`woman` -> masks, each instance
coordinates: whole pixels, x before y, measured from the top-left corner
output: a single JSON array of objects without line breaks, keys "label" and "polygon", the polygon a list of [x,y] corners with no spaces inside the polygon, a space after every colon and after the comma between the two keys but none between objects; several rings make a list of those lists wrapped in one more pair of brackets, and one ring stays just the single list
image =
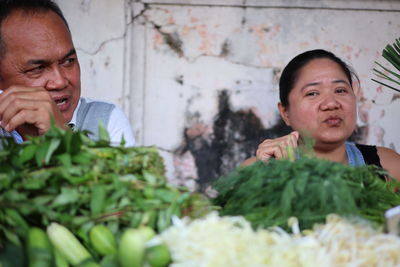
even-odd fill
[{"label": "woman", "polygon": [[267,139],[260,144],[255,157],[246,160],[242,165],[248,165],[257,160],[267,161],[271,158],[283,158],[287,157],[288,146],[297,147],[300,137],[309,136],[314,140],[314,152],[317,157],[346,164],[355,165],[374,164],[387,170],[390,175],[400,181],[400,155],[389,148],[355,144],[347,141],[355,129],[356,125],[356,98],[353,88],[353,76],[356,77],[345,63],[332,53],[324,50],[311,50],[298,55],[290,61],[283,71],[279,82],[280,96],[280,102],[278,108],[282,118],[294,131],[288,135],[274,139]]}]

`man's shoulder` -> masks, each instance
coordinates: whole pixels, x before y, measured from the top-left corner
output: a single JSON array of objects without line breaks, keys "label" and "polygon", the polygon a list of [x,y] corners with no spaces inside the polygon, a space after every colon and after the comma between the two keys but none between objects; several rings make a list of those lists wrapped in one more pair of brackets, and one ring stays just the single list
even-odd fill
[{"label": "man's shoulder", "polygon": [[116,107],[116,105],[110,102],[99,100],[95,100],[90,98],[82,97],[80,99],[80,105],[98,106],[109,106]]}]

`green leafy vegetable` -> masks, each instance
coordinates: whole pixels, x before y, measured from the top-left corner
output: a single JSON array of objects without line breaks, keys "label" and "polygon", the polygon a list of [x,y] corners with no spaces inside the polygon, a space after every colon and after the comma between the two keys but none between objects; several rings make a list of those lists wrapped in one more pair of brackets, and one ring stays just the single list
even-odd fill
[{"label": "green leafy vegetable", "polygon": [[254,227],[287,226],[288,218],[294,216],[298,218],[303,228],[309,228],[315,223],[324,222],[326,215],[333,213],[344,215],[358,215],[378,223],[382,224],[384,219],[383,215],[385,210],[400,204],[400,195],[394,192],[396,187],[399,188],[400,183],[393,180],[386,182],[378,176],[387,174],[373,166],[354,167],[310,157],[304,156],[296,161],[282,160],[271,160],[267,163],[257,162],[250,166],[238,169],[226,177],[222,177],[213,184],[219,195],[214,199],[214,204],[222,206],[221,215],[243,215],[251,222]]},{"label": "green leafy vegetable", "polygon": [[[138,147],[110,146],[107,132],[103,128],[100,141],[93,141],[88,138],[86,132],[75,132],[52,127],[45,136],[33,137],[28,141],[19,145],[10,140],[2,140],[4,149],[0,154],[0,255],[2,246],[6,241],[20,246],[30,226],[44,229],[52,222],[56,222],[66,227],[79,237],[85,246],[89,244],[88,232],[96,224],[101,223],[113,230],[113,234],[118,236],[124,228],[146,225],[159,232],[170,225],[172,216],[192,215],[192,198],[197,198],[195,193],[189,193],[188,189],[171,186],[167,183],[163,160],[155,147]],[[209,202],[202,201],[202,211],[206,212],[212,208]]]}]

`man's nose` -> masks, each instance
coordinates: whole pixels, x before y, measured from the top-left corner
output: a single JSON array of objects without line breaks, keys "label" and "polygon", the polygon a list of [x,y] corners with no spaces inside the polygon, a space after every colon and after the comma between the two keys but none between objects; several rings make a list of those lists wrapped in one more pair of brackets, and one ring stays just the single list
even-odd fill
[{"label": "man's nose", "polygon": [[320,105],[321,109],[324,110],[330,110],[339,108],[341,104],[340,103],[337,98],[334,94],[329,94],[325,96]]},{"label": "man's nose", "polygon": [[68,80],[64,72],[60,66],[54,66],[48,74],[50,76],[48,76],[45,88],[48,90],[57,90],[64,89],[68,84]]}]

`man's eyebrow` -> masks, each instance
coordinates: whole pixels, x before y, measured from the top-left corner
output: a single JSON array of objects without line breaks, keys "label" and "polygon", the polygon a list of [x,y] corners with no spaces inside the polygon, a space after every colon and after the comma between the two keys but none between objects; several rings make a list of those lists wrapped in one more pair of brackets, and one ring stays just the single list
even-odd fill
[{"label": "man's eyebrow", "polygon": [[[47,65],[51,63],[49,60],[37,59],[27,60],[27,64],[32,65]],[[71,56],[76,54],[76,52],[75,48],[72,48],[69,52],[64,55],[61,60],[63,60]]]},{"label": "man's eyebrow", "polygon": [[76,55],[76,51],[75,48],[72,48],[63,58],[63,60],[73,55]]},{"label": "man's eyebrow", "polygon": [[33,60],[28,60],[27,63],[29,65],[47,65],[51,62],[47,60],[37,59],[31,59]]}]

